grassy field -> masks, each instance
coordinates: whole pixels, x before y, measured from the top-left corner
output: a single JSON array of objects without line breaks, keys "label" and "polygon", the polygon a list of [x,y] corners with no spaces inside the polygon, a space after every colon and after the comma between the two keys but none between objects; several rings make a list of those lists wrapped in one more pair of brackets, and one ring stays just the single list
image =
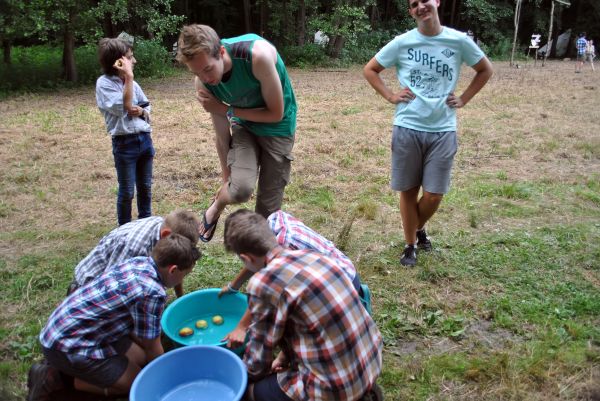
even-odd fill
[{"label": "grassy field", "polygon": [[[459,151],[455,165],[452,189],[428,227],[436,251],[421,257],[416,269],[401,268],[398,258],[403,245],[396,194],[389,189],[389,146],[393,108],[369,88],[358,67],[346,70],[291,70],[291,75],[299,104],[298,125],[292,181],[286,191],[283,207],[334,241],[352,258],[374,295],[374,317],[385,338],[384,371],[379,381],[388,400],[527,400],[600,399],[600,134],[600,73],[574,74],[573,62],[553,62],[534,68],[531,62],[518,70],[496,62],[496,73],[486,88],[459,114]],[[92,87],[10,98],[0,102],[0,305],[0,400],[22,399],[26,391],[26,374],[31,363],[41,357],[37,336],[53,308],[60,302],[72,277],[74,265],[116,224],[115,209],[116,180],[110,142],[95,103]],[[220,180],[210,120],[195,101],[189,74],[183,72],[174,78],[140,82],[153,105],[155,156],[154,214],[164,214],[178,207],[201,211],[206,208]],[[186,289],[222,286],[240,268],[239,262],[222,249],[222,225],[211,243],[203,248],[205,255],[187,282]],[[464,87],[473,73],[465,69],[460,86]],[[392,71],[385,71],[387,82],[394,83]]]}]

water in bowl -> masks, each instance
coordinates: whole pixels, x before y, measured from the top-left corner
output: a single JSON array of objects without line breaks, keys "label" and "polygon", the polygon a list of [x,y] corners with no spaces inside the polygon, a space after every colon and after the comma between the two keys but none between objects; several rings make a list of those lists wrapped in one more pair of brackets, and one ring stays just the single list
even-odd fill
[{"label": "water in bowl", "polygon": [[229,401],[235,398],[235,392],[233,389],[219,381],[204,379],[181,385],[163,396],[160,401]]}]

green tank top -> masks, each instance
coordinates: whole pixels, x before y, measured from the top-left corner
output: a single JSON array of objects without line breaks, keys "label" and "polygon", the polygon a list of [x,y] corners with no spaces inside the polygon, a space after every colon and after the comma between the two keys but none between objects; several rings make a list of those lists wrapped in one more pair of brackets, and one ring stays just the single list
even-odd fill
[{"label": "green tank top", "polygon": [[[252,73],[252,49],[256,40],[265,40],[256,34],[246,34],[235,38],[222,39],[222,43],[232,60],[232,66],[231,75],[227,81],[214,85],[205,84],[206,88],[220,100],[235,107],[244,108],[257,108],[264,107],[265,103],[262,96],[260,83]],[[248,128],[254,134],[260,136],[293,136],[296,128],[296,122],[297,106],[295,97],[287,71],[278,52],[276,68],[282,86],[284,107],[283,119],[275,123],[261,123],[235,118],[237,122]]]}]

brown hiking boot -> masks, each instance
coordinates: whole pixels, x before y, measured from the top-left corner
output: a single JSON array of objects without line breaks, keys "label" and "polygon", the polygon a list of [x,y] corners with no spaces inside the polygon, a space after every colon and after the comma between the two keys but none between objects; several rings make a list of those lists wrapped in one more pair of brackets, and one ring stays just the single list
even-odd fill
[{"label": "brown hiking boot", "polygon": [[45,362],[37,363],[32,365],[29,371],[27,385],[29,390],[27,398],[27,401],[52,401],[52,393],[63,388],[63,383],[61,377],[60,372]]}]

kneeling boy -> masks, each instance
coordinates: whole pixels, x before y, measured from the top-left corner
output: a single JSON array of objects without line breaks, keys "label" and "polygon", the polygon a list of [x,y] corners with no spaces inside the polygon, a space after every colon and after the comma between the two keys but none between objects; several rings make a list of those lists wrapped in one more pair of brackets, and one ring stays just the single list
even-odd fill
[{"label": "kneeling boy", "polygon": [[200,252],[190,240],[178,234],[172,234],[158,241],[150,257],[136,257],[111,268],[99,277],[66,298],[52,314],[40,335],[40,342],[48,364],[35,364],[30,370],[28,379],[29,401],[51,400],[51,393],[64,386],[64,378],[74,377],[73,385],[76,390],[105,395],[105,396],[127,394],[141,368],[164,352],[160,340],[160,319],[167,300],[166,288],[171,288],[181,283],[200,257]]},{"label": "kneeling boy", "polygon": [[[250,379],[247,395],[252,400],[319,400],[354,401],[367,397],[374,388],[376,379],[381,370],[382,356],[381,334],[359,299],[348,276],[337,263],[325,255],[309,250],[292,250],[281,248],[263,216],[241,210],[233,213],[226,219],[224,239],[226,249],[237,254],[246,268],[254,273],[247,286],[251,319],[244,359]],[[275,348],[280,348],[282,352],[275,358]]]},{"label": "kneeling boy", "polygon": [[[74,279],[69,288],[69,294],[79,287],[84,285],[101,275],[108,267],[116,265],[128,259],[139,256],[149,256],[153,248],[160,239],[174,233],[182,235],[190,240],[194,245],[198,243],[199,236],[200,222],[196,214],[190,211],[182,210],[175,210],[164,217],[156,216],[139,219],[120,226],[112,231],[100,240],[99,244],[76,266]],[[183,289],[181,285],[176,285],[175,290],[178,297],[183,295]]]}]

